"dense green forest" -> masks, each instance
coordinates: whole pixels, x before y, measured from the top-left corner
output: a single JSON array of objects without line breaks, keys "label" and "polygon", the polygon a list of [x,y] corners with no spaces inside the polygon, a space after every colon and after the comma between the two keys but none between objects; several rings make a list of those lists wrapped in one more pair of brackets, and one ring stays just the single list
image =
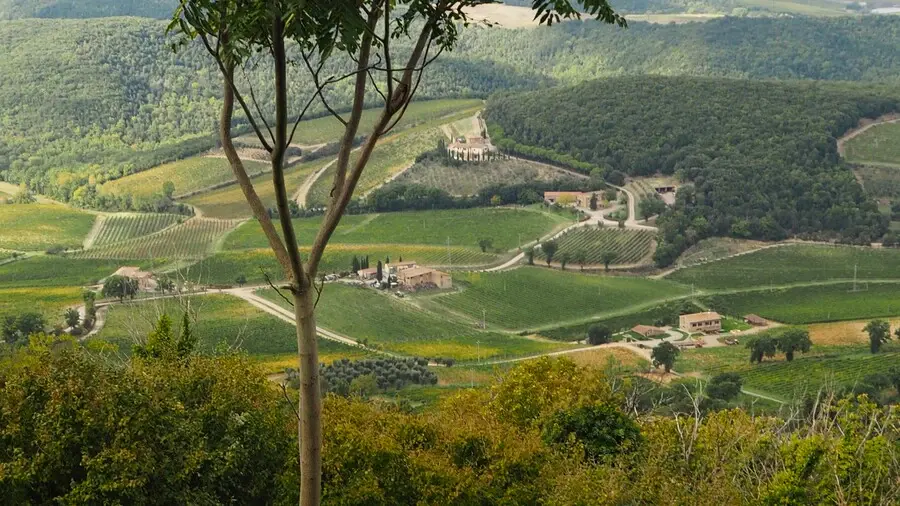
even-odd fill
[{"label": "dense green forest", "polygon": [[900,110],[900,94],[895,88],[806,82],[759,82],[712,78],[676,77],[628,77],[588,82],[573,87],[503,96],[489,101],[485,115],[499,146],[541,159],[560,160],[583,171],[593,167],[640,176],[658,172],[677,175],[682,181],[692,183],[679,190],[676,207],[660,219],[661,239],[655,258],[660,265],[668,265],[686,248],[707,236],[728,236],[777,240],[790,235],[839,236],[845,240],[867,242],[880,238],[887,228],[884,219],[838,156],[835,139],[862,119]]},{"label": "dense green forest", "polygon": [[159,18],[167,18],[171,16],[173,10],[178,4],[178,0],[0,0],[0,20],[6,20],[24,18],[91,18],[117,16],[133,16]]},{"label": "dense green forest", "polygon": [[[198,46],[176,55],[166,46],[165,21],[129,18],[81,20],[25,20],[0,22],[0,129],[0,179],[27,183],[35,190],[78,205],[113,209],[130,207],[130,202],[107,202],[93,190],[96,184],[213,147],[220,84],[206,54]],[[565,23],[548,28],[513,30],[477,28],[466,31],[457,49],[441,58],[427,73],[418,97],[485,97],[498,90],[525,90],[547,85],[576,83],[594,77],[625,74],[698,74],[729,77],[864,80],[896,80],[900,72],[900,19],[887,17],[835,19],[725,19],[708,22],[666,26],[634,23],[625,31],[590,22]],[[263,106],[270,102],[269,88],[261,84],[262,69],[239,76],[256,83],[255,91]],[[325,93],[333,105],[340,108],[349,93],[349,83]],[[307,80],[296,78],[290,95],[298,106],[309,91]],[[338,62],[326,71],[335,72],[342,64]],[[316,104],[311,114],[320,114],[322,108]]]}]

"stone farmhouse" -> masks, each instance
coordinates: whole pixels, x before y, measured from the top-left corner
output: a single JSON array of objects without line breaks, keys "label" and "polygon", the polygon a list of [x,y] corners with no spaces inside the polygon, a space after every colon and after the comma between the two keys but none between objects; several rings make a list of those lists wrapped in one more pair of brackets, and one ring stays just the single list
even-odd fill
[{"label": "stone farmhouse", "polygon": [[157,289],[157,282],[154,278],[153,273],[143,271],[138,267],[126,266],[118,269],[114,274],[114,275],[136,280],[138,284],[138,289],[144,291],[151,291]]},{"label": "stone farmhouse", "polygon": [[479,161],[486,160],[489,155],[495,151],[492,146],[484,137],[476,136],[477,137],[459,138],[448,146],[448,153],[452,159],[467,161]]},{"label": "stone farmhouse", "polygon": [[447,273],[433,269],[424,267],[413,267],[402,270],[398,273],[397,278],[400,285],[407,289],[413,290],[422,287],[433,285],[440,289],[447,289],[452,287],[452,281],[450,275]]},{"label": "stone farmhouse", "polygon": [[692,333],[697,332],[711,333],[721,331],[721,321],[722,317],[716,312],[705,312],[701,313],[686,314],[679,317],[679,328],[686,332]]}]

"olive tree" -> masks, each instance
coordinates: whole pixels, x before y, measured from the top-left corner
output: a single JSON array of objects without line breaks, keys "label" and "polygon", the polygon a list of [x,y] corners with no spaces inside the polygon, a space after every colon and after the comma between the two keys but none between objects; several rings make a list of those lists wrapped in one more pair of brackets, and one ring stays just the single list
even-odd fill
[{"label": "olive tree", "polygon": [[[461,27],[469,24],[466,8],[491,1],[478,0],[181,0],[168,30],[182,36],[181,44],[197,38],[214,60],[223,78],[223,98],[219,129],[220,142],[234,175],[282,270],[286,281],[282,288],[290,292],[297,329],[300,378],[299,434],[301,469],[301,504],[320,504],[322,429],[314,305],[323,288],[316,284],[319,262],[352,197],[377,142],[401,120],[415,94],[426,68],[445,50],[453,49]],[[262,147],[270,154],[272,183],[278,216],[289,217],[291,202],[285,180],[285,156],[298,125],[316,102],[343,126],[324,216],[306,257],[301,259],[297,235],[290,219],[281,219],[277,225],[272,221],[231,140],[235,101]],[[608,23],[625,24],[605,0],[533,0],[536,17],[542,24],[551,24],[565,18],[577,18],[586,13]],[[273,107],[265,113],[249,83],[239,83],[235,76],[248,67],[263,68],[271,72]],[[363,107],[371,103],[373,91],[380,97],[380,111],[353,160],[354,140],[359,136]],[[343,116],[328,102],[328,91],[346,82],[353,92]],[[289,66],[295,66],[308,82],[306,93],[289,102]],[[409,41],[409,45],[398,52],[399,41]],[[341,62],[343,66],[328,64],[333,60]]]}]

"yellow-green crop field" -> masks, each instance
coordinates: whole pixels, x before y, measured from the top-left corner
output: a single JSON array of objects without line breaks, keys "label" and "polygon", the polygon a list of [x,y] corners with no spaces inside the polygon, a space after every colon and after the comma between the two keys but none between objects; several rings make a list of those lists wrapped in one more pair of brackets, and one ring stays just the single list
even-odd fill
[{"label": "yellow-green crop field", "polygon": [[8,204],[0,205],[0,248],[16,250],[41,250],[55,246],[71,248],[79,248],[92,228],[96,215],[57,204],[33,204]]},{"label": "yellow-green crop field", "polygon": [[[226,159],[222,158],[200,155],[168,163],[105,183],[101,189],[101,193],[115,195],[131,195],[137,197],[147,197],[155,193],[161,192],[164,183],[168,181],[175,185],[175,195],[183,194],[232,180],[234,178],[231,167]],[[244,160],[244,164],[248,173],[252,174],[262,172],[268,169],[268,165],[261,162]]]}]

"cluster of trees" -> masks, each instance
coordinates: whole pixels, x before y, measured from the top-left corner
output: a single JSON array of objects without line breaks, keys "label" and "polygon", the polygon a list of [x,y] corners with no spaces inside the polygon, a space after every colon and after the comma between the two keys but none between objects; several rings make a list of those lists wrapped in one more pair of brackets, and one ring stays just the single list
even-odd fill
[{"label": "cluster of trees", "polygon": [[79,336],[93,328],[96,320],[95,292],[86,289],[83,293],[83,299],[85,306],[84,318],[77,309],[72,307],[65,309],[62,313],[61,323],[51,324],[42,313],[28,311],[16,314],[9,314],[0,316],[0,341],[10,346],[21,346],[28,345],[31,336],[45,333],[51,325],[50,333],[56,337],[66,333],[72,336]]},{"label": "cluster of trees", "polygon": [[123,276],[113,275],[106,279],[103,284],[102,295],[105,298],[116,298],[121,301],[127,298],[133,299],[139,290],[139,284],[137,280],[133,278]]},{"label": "cluster of trees", "polygon": [[[345,397],[352,395],[367,397],[381,391],[401,388],[407,385],[433,385],[437,383],[437,375],[428,369],[428,360],[423,358],[409,358],[405,359],[388,357],[387,358],[369,359],[352,361],[345,358],[328,365],[320,365],[320,374],[323,380],[322,385],[323,392],[331,392]],[[295,370],[288,370],[288,382],[300,381]]]},{"label": "cluster of trees", "polygon": [[[788,423],[735,409],[719,410],[740,391],[740,377],[719,374],[699,390],[679,385],[661,386],[640,378],[626,378],[576,366],[572,361],[545,358],[521,364],[487,389],[464,391],[449,397],[433,410],[421,414],[398,406],[328,395],[324,404],[323,502],[330,504],[418,504],[477,503],[554,504],[639,503],[740,504],[745,502],[815,504],[843,501],[869,503],[889,498],[900,472],[896,466],[898,413],[861,398],[839,400],[826,396],[792,410]],[[120,364],[96,356],[70,341],[37,334],[28,346],[0,356],[0,408],[4,445],[0,462],[8,472],[2,480],[5,500],[16,503],[80,502],[289,504],[297,502],[297,419],[291,402],[269,383],[249,358],[231,354],[201,356],[189,345],[180,348],[169,323],[160,319],[142,351]],[[360,393],[372,386],[361,381]]]},{"label": "cluster of trees", "polygon": [[900,95],[885,88],[801,83],[772,83],[684,77],[628,77],[589,82],[568,88],[501,96],[490,101],[485,116],[518,143],[537,146],[606,170],[620,170],[632,175],[675,174],[686,183],[679,190],[673,210],[663,213],[658,222],[661,232],[655,259],[660,266],[671,264],[685,248],[710,235],[775,240],[789,236],[836,237],[855,242],[869,242],[883,236],[888,224],[837,155],[835,138],[856,125],[862,117],[874,117],[900,109]]},{"label": "cluster of trees", "polygon": [[750,338],[745,345],[750,351],[750,363],[761,363],[765,357],[774,357],[777,352],[783,352],[787,361],[793,361],[795,353],[806,353],[811,349],[812,343],[807,330],[800,328],[791,328],[786,330],[772,331]]}]

